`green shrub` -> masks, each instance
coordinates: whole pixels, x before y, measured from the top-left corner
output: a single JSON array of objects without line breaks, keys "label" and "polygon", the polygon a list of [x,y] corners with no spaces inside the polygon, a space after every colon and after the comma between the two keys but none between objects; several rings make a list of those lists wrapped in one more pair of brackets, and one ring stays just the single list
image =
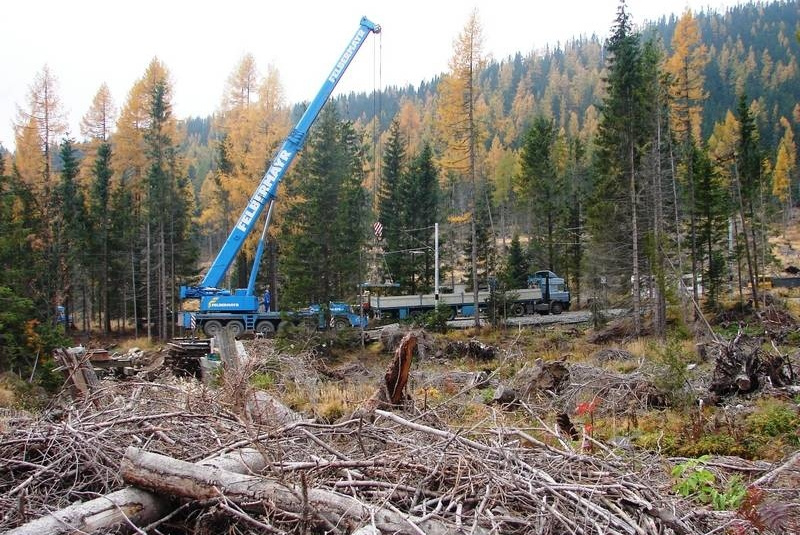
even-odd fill
[{"label": "green shrub", "polygon": [[740,476],[732,477],[725,486],[724,490],[718,489],[715,475],[703,466],[709,459],[708,454],[676,465],[672,470],[671,474],[676,481],[673,486],[673,490],[684,497],[690,497],[703,504],[710,505],[716,510],[736,510],[742,502],[746,494],[747,490]]},{"label": "green shrub", "polygon": [[656,350],[656,360],[661,365],[654,380],[656,387],[667,395],[673,406],[686,406],[691,399],[686,389],[689,374],[687,367],[689,360],[681,351],[680,343],[674,340],[669,342],[664,346]]},{"label": "green shrub", "polygon": [[275,386],[275,378],[273,374],[269,372],[255,372],[250,378],[249,383],[255,388],[259,390],[268,390]]},{"label": "green shrub", "polygon": [[441,303],[437,308],[417,318],[415,318],[413,322],[415,326],[422,327],[427,330],[444,334],[448,332],[448,327],[447,322],[452,313],[452,310],[450,306]]}]

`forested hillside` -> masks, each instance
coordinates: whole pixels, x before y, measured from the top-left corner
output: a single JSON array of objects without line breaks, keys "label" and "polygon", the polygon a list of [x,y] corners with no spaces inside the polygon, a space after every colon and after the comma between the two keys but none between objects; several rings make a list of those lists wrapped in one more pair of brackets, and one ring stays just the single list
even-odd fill
[{"label": "forested hillside", "polygon": [[[738,95],[744,92],[765,112],[758,120],[762,135],[772,134],[770,142],[775,142],[780,113],[788,117],[800,97],[800,89],[797,83],[800,46],[795,37],[800,16],[796,2],[773,2],[735,6],[722,13],[715,11],[694,13],[699,40],[707,49],[707,61],[702,69],[707,96],[703,108],[703,138],[711,134],[714,123],[724,119],[725,113],[734,108]],[[565,42],[558,47],[489,61],[479,75],[480,90],[486,105],[496,113],[487,122],[490,141],[498,134],[502,142],[512,147],[519,147],[527,122],[516,123],[524,127],[509,131],[503,119],[511,116],[544,114],[553,118],[559,127],[579,129],[569,133],[575,134],[583,128],[587,111],[600,104],[603,94],[602,72],[605,67],[604,40],[597,36],[577,37],[564,36]],[[419,110],[430,106],[436,96],[438,79],[422,82],[416,87],[388,88],[379,95],[381,114],[380,130],[385,132],[392,119],[410,102]],[[655,39],[669,56],[673,53],[673,38],[680,14],[649,23],[637,20],[633,11],[634,24],[640,25],[643,39]],[[376,103],[373,94],[352,93],[337,98],[337,103],[349,119],[367,123],[373,119]]]},{"label": "forested hillside", "polygon": [[[433,288],[434,224],[440,223],[441,279],[448,285],[484,286],[497,279],[500,290],[520,287],[520,273],[547,268],[569,279],[578,304],[603,296],[627,297],[638,314],[642,299],[654,300],[656,332],[663,332],[666,302],[677,279],[686,272],[704,281],[707,306],[714,308],[728,291],[758,303],[756,280],[770,269],[769,234],[791,223],[788,210],[800,196],[794,134],[800,120],[799,11],[796,1],[737,6],[724,12],[685,13],[646,26],[621,4],[608,35],[575,38],[548,49],[501,59],[484,57],[480,17],[473,15],[455,41],[450,70],[415,87],[387,88],[378,95],[341,95],[312,130],[306,147],[281,188],[257,285],[272,284],[284,308],[333,299],[355,300],[358,283],[394,281],[401,291],[425,292]],[[81,140],[65,139],[51,73],[45,68],[31,84],[33,98],[17,127],[16,152],[2,157],[0,190],[0,291],[14,304],[12,317],[2,325],[8,339],[0,351],[0,368],[32,366],[24,357],[38,328],[40,342],[62,304],[78,330],[128,331],[164,339],[176,334],[173,313],[179,309],[178,286],[194,283],[221,246],[274,153],[304,108],[284,102],[278,72],[260,73],[249,54],[231,69],[224,101],[212,118],[174,118],[168,66],[155,59],[118,108],[104,85],[82,119]],[[250,236],[230,277],[231,287],[245,287],[257,236]],[[376,220],[384,225],[380,241],[372,229]]]}]

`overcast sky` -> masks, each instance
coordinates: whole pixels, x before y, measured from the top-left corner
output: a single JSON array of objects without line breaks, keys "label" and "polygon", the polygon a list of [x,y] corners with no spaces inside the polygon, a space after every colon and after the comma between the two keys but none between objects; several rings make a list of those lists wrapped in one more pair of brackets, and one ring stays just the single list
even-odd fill
[{"label": "overcast sky", "polygon": [[[132,86],[144,73],[153,56],[160,58],[172,75],[174,116],[206,116],[218,109],[227,79],[245,53],[252,53],[262,73],[271,63],[278,69],[288,103],[312,99],[355,31],[363,14],[383,27],[381,36],[368,38],[336,92],[418,83],[447,70],[453,42],[476,7],[483,27],[486,53],[499,60],[519,51],[523,54],[583,35],[607,36],[616,15],[618,0],[377,0],[211,1],[145,0],[118,2],[105,0],[39,1],[14,0],[3,3],[0,35],[0,144],[14,150],[12,122],[16,120],[18,107],[28,108],[28,93],[36,75],[47,65],[58,82],[58,92],[70,123],[72,136],[80,140],[78,125],[102,83],[108,84],[118,110],[123,105]],[[627,0],[628,10],[637,25],[671,13],[680,14],[688,7],[696,12],[736,4],[735,0]]]}]

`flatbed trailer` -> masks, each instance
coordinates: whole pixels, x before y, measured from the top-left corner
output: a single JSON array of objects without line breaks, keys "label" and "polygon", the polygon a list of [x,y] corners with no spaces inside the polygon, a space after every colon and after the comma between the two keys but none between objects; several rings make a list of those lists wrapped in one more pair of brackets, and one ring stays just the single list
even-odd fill
[{"label": "flatbed trailer", "polygon": [[[412,295],[388,296],[369,295],[368,309],[375,317],[405,319],[417,316],[434,310],[437,304],[435,294],[416,294]],[[536,313],[551,313],[558,314],[569,308],[569,292],[551,292],[551,298],[549,302],[544,300],[542,290],[538,288],[524,288],[505,291],[506,295],[510,297],[509,314],[513,316],[519,316]],[[468,316],[475,313],[474,292],[457,292],[459,293],[440,294],[438,301],[440,307],[445,306],[449,307],[450,311],[449,320],[459,316]],[[487,290],[478,291],[478,306],[481,311],[487,307],[491,297],[491,292]]]}]

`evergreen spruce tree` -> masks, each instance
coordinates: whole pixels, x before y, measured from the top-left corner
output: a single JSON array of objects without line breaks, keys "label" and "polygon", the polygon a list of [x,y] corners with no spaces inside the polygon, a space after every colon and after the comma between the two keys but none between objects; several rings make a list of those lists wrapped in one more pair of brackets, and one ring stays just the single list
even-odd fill
[{"label": "evergreen spruce tree", "polygon": [[640,177],[637,196],[641,200],[640,231],[644,245],[639,263],[641,276],[639,277],[645,284],[640,288],[639,296],[648,299],[653,334],[663,339],[666,335],[667,258],[672,243],[669,238],[680,234],[676,231],[669,235],[666,215],[670,206],[675,206],[669,200],[673,199],[675,191],[670,160],[671,136],[669,125],[669,104],[667,79],[660,67],[663,62],[663,53],[658,43],[651,39],[643,44],[642,61],[642,92],[645,102],[650,104],[645,111],[644,130],[642,138],[642,161],[639,173]]},{"label": "evergreen spruce tree", "polygon": [[597,180],[595,186],[594,201],[589,213],[596,249],[597,261],[608,268],[607,276],[621,288],[627,287],[627,280],[631,275],[635,334],[639,334],[641,328],[640,253],[640,220],[639,193],[641,189],[640,164],[643,150],[649,137],[648,119],[652,102],[644,84],[642,52],[638,33],[634,32],[631,19],[626,10],[625,1],[621,0],[615,25],[608,43],[606,97],[603,102],[598,139]]},{"label": "evergreen spruce tree", "polygon": [[438,171],[433,160],[433,152],[430,144],[425,143],[421,151],[412,161],[402,178],[401,185],[401,212],[405,248],[416,252],[409,261],[406,255],[406,261],[412,269],[411,277],[405,279],[411,293],[428,292],[433,291],[434,281],[434,225],[437,220],[439,194],[438,181]]},{"label": "evergreen spruce tree", "polygon": [[346,299],[356,292],[361,273],[359,269],[360,253],[366,233],[366,193],[362,186],[363,172],[363,153],[351,124],[342,124],[335,106],[326,106],[312,131],[306,148],[294,171],[286,176],[288,207],[278,239],[281,252],[279,272],[282,277],[280,284],[285,304],[291,307],[306,306],[309,302],[326,303],[330,300]]},{"label": "evergreen spruce tree", "polygon": [[470,254],[474,248],[476,261],[467,266],[467,276],[468,284],[475,286],[474,269],[477,269],[477,280],[479,286],[482,281],[488,286],[492,278],[496,278],[497,251],[493,232],[491,227],[493,207],[491,201],[493,196],[491,192],[491,184],[485,181],[480,181],[477,185],[475,213],[473,217],[473,239],[464,242],[463,250],[465,255]]},{"label": "evergreen spruce tree", "polygon": [[388,278],[401,283],[407,279],[407,258],[402,251],[406,248],[403,231],[404,226],[402,213],[403,201],[401,184],[405,170],[405,162],[406,142],[402,135],[398,121],[394,119],[389,128],[389,132],[383,156],[381,184],[379,193],[378,210],[378,218],[383,226],[383,245],[385,264],[388,271]]},{"label": "evergreen spruce tree", "polygon": [[727,229],[729,213],[728,196],[720,177],[716,172],[707,154],[695,147],[696,154],[691,158],[695,165],[694,173],[696,190],[694,211],[697,215],[697,224],[698,240],[702,254],[698,259],[700,264],[707,266],[703,278],[703,285],[707,308],[714,310],[717,307],[724,287],[725,273],[725,259],[727,243]]},{"label": "evergreen spruce tree", "polygon": [[34,202],[31,192],[25,183],[13,171],[6,174],[4,158],[0,158],[0,264],[3,268],[0,272],[0,286],[8,287],[16,295],[29,295],[26,291],[30,292],[30,286],[37,287],[36,281],[42,272],[36,264],[31,240],[27,239],[31,234],[33,223],[32,217],[35,213],[32,209]]},{"label": "evergreen spruce tree", "polygon": [[133,319],[134,337],[140,337],[138,318],[142,317],[141,301],[137,297],[137,292],[140,287],[143,276],[141,258],[140,207],[136,202],[133,186],[130,181],[123,179],[117,187],[112,190],[110,201],[110,212],[115,215],[110,219],[109,240],[109,287],[115,289],[109,296],[109,315],[119,321],[120,330],[124,330],[129,318]]},{"label": "evergreen spruce tree", "polygon": [[38,289],[42,279],[55,279],[52,274],[44,271],[41,257],[35,254],[36,240],[31,240],[32,232],[37,226],[31,209],[34,204],[34,196],[29,188],[12,169],[8,174],[5,165],[5,159],[0,152],[0,264],[3,268],[0,272],[0,302],[2,306],[0,313],[0,370],[27,378],[35,371],[40,378],[54,368],[48,356],[54,347],[67,345],[69,341],[58,332],[60,327],[55,325],[51,303],[39,299]]},{"label": "evergreen spruce tree", "polygon": [[759,235],[763,230],[757,209],[760,199],[762,180],[761,152],[758,145],[759,141],[755,118],[748,107],[746,94],[740,95],[737,109],[740,131],[736,155],[736,178],[735,183],[739,214],[742,222],[741,239],[745,254],[751,290],[751,296],[755,307],[759,307],[758,290],[759,270],[758,255]]},{"label": "evergreen spruce tree", "polygon": [[505,261],[505,265],[502,274],[502,281],[506,289],[524,288],[527,287],[527,280],[530,269],[530,264],[521,245],[519,235],[515,234],[512,238]]},{"label": "evergreen spruce tree", "polygon": [[565,237],[568,245],[564,261],[563,273],[558,273],[571,283],[577,303],[581,303],[581,285],[584,265],[585,247],[586,198],[589,186],[588,182],[589,176],[586,161],[586,153],[585,144],[578,138],[571,138],[569,142],[569,156],[565,179],[567,186],[566,230]]},{"label": "evergreen spruce tree", "polygon": [[110,297],[110,262],[109,253],[111,221],[110,205],[111,187],[110,181],[113,173],[111,166],[111,158],[112,152],[110,142],[101,142],[97,149],[97,153],[92,170],[92,180],[89,192],[90,196],[88,204],[89,210],[90,241],[92,256],[96,259],[93,263],[94,267],[94,278],[98,286],[99,300],[99,313],[101,317],[101,327],[104,335],[108,335],[111,330]]},{"label": "evergreen spruce tree", "polygon": [[148,275],[145,279],[146,293],[146,311],[148,336],[152,337],[151,324],[157,325],[157,336],[163,340],[174,335],[174,321],[170,321],[169,311],[176,308],[177,279],[185,276],[196,255],[196,250],[188,238],[191,230],[189,215],[192,204],[188,180],[177,155],[177,148],[172,138],[170,124],[172,120],[167,85],[163,79],[154,84],[150,97],[149,127],[144,136],[148,166],[146,177],[147,204],[146,237],[148,243],[146,261]]},{"label": "evergreen spruce tree", "polygon": [[[167,228],[165,216],[168,212],[169,188],[168,162],[170,146],[170,140],[165,129],[170,112],[166,98],[166,83],[162,80],[157,81],[150,94],[149,127],[144,136],[148,165],[146,177],[147,207],[146,234],[147,243],[146,272],[146,309],[144,315],[147,319],[148,339],[155,336],[166,340],[166,312],[167,308],[166,287],[166,239]],[[150,331],[152,324],[157,324],[156,334]]]},{"label": "evergreen spruce tree", "polygon": [[[79,162],[72,140],[66,137],[62,143],[59,153],[61,164],[60,180],[54,194],[55,216],[53,234],[54,238],[53,247],[58,287],[56,291],[57,305],[65,306],[68,317],[75,307],[75,299],[83,289],[83,283],[86,279],[84,269],[88,262],[86,253],[89,248],[83,195],[76,181],[79,171]],[[84,327],[88,328],[86,308],[82,307],[84,314]]]},{"label": "evergreen spruce tree", "polygon": [[365,271],[361,268],[365,260],[362,253],[368,231],[367,192],[363,185],[365,181],[364,163],[365,159],[365,151],[358,133],[350,121],[339,122],[339,135],[342,148],[342,167],[339,185],[337,206],[333,212],[336,216],[332,233],[333,260],[331,266],[331,286],[328,292],[329,299],[353,301],[358,292],[358,286],[363,280]]},{"label": "evergreen spruce tree", "polygon": [[535,259],[538,265],[546,266],[550,270],[556,270],[556,255],[557,229],[560,225],[563,209],[565,191],[557,174],[553,154],[556,135],[553,121],[541,116],[537,116],[525,137],[521,152],[521,170],[517,181],[527,203],[527,212],[532,221],[528,232],[532,240],[537,242],[545,253],[545,257]]}]

